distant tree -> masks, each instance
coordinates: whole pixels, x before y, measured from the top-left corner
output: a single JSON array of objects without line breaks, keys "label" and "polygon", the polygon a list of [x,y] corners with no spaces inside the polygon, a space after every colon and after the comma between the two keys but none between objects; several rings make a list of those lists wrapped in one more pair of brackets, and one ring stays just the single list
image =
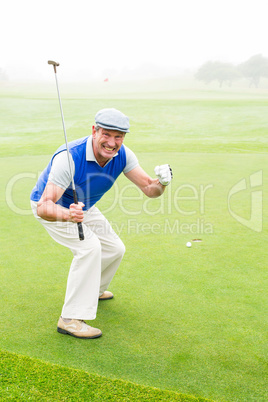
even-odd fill
[{"label": "distant tree", "polygon": [[0,81],[7,81],[8,79],[8,77],[4,70],[0,68]]},{"label": "distant tree", "polygon": [[207,62],[201,66],[195,75],[195,77],[196,79],[204,82],[207,84],[214,80],[214,67],[213,69],[214,63],[211,61],[209,61]]},{"label": "distant tree", "polygon": [[195,78],[204,82],[207,84],[215,80],[219,82],[220,87],[222,87],[223,83],[226,82],[231,86],[233,81],[240,77],[240,73],[235,66],[230,63],[225,63],[217,61],[208,61],[200,67],[195,76]]},{"label": "distant tree", "polygon": [[255,85],[253,86],[258,87],[260,82],[261,77],[268,77],[268,58],[263,57],[261,54],[258,54],[253,56],[249,59],[243,63],[241,63],[238,67],[241,72],[244,76],[250,80],[250,86]]}]

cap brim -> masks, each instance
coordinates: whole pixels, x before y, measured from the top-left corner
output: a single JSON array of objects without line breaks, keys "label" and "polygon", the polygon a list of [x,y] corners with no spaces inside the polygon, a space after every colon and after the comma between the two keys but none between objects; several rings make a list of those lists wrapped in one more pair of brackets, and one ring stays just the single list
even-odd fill
[{"label": "cap brim", "polygon": [[123,128],[115,126],[109,125],[104,125],[106,124],[96,122],[96,123],[99,127],[104,128],[108,130],[121,131],[119,132],[129,133],[129,129],[127,128]]}]

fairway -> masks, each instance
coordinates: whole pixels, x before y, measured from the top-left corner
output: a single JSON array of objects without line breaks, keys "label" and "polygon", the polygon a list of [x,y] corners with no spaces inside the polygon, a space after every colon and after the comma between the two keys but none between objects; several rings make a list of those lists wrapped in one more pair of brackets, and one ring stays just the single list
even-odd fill
[{"label": "fairway", "polygon": [[[90,324],[102,330],[103,336],[97,340],[85,341],[58,334],[56,328],[64,297],[68,271],[72,256],[70,252],[54,242],[32,216],[29,206],[29,196],[39,174],[47,164],[52,154],[64,141],[57,98],[54,87],[36,89],[2,88],[1,98],[0,146],[1,220],[0,290],[1,306],[0,349],[49,363],[95,375],[188,395],[219,401],[267,401],[267,329],[268,154],[268,93],[243,91],[161,91],[139,94],[134,91],[121,93],[97,91],[99,95],[91,96],[88,87],[77,91],[71,87],[61,91],[68,141],[89,135],[97,110],[106,107],[117,107],[130,117],[131,133],[126,135],[125,144],[135,152],[142,167],[153,177],[155,165],[170,163],[175,178],[160,199],[147,199],[123,175],[97,205],[126,245],[126,254],[109,289],[116,295],[112,301],[99,303],[97,319]],[[192,241],[192,248],[185,247],[188,241]]]}]

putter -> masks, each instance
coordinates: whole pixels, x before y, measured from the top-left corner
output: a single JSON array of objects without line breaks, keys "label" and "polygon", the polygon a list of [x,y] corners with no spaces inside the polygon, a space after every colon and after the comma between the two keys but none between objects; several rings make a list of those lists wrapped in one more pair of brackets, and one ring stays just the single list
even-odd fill
[{"label": "putter", "polygon": [[[66,132],[64,119],[61,101],[59,89],[58,84],[56,67],[58,67],[59,63],[50,60],[49,59],[48,64],[53,65],[55,76],[57,90],[61,114],[62,121],[64,134],[65,138],[66,147],[69,166],[71,177],[72,188],[73,192],[74,202],[76,204],[78,204],[78,200],[74,182],[72,168],[71,169],[70,156],[69,148],[68,144]],[[79,239],[84,241],[84,236],[82,224],[83,223],[79,222],[77,223],[78,227]]]}]

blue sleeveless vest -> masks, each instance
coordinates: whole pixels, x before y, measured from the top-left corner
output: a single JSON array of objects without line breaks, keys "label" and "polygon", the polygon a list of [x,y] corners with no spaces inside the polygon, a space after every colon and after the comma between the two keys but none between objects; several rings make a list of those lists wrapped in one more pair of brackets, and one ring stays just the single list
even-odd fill
[{"label": "blue sleeveless vest", "polygon": [[[112,186],[117,178],[126,166],[126,154],[124,145],[122,145],[116,156],[104,167],[99,166],[95,161],[86,161],[86,149],[88,137],[85,137],[69,143],[69,150],[74,161],[75,167],[74,183],[79,201],[85,204],[84,210],[88,209],[96,203]],[[54,157],[62,151],[66,150],[66,146],[62,145],[54,154],[51,159],[51,160],[40,176],[34,188],[33,189],[30,197],[32,201],[39,201],[46,186]],[[72,188],[71,184],[65,191],[57,203],[67,208],[74,202]]]}]

